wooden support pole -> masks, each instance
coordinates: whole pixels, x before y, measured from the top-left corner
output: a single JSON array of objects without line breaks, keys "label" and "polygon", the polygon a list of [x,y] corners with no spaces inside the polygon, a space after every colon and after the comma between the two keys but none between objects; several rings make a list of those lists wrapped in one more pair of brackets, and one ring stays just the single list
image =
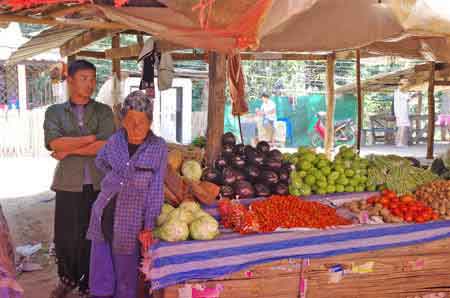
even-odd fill
[{"label": "wooden support pole", "polygon": [[[119,112],[121,108],[118,96],[120,96],[120,92],[118,92],[118,88],[120,88],[120,84],[117,87],[116,82],[118,81],[120,82],[121,76],[121,64],[120,66],[121,59],[119,58],[114,58],[116,59],[112,59],[112,72],[116,77],[118,79],[113,81],[113,101],[114,121],[116,125],[117,129],[118,128],[120,127]],[[120,34],[118,33],[112,37],[112,47],[113,49],[120,48]]]},{"label": "wooden support pole", "polygon": [[361,58],[360,49],[356,50],[356,74],[357,96],[357,113],[358,111],[357,120],[357,148],[358,152],[360,151],[361,147],[361,139],[363,116],[363,102],[361,86],[361,61],[360,63]]},{"label": "wooden support pole", "polygon": [[430,65],[429,81],[428,92],[428,122],[427,145],[427,159],[433,159],[434,155],[434,146],[435,124],[435,101],[434,97],[435,81],[435,62],[431,62]]},{"label": "wooden support pole", "polygon": [[325,145],[325,153],[329,159],[331,159],[334,147],[334,123],[335,101],[334,74],[335,70],[335,54],[330,54],[327,58],[327,105],[326,122]]},{"label": "wooden support pole", "polygon": [[207,133],[206,156],[207,165],[211,166],[220,153],[221,149],[221,137],[224,131],[224,118],[225,98],[226,76],[226,54],[210,53],[208,57],[209,63],[209,84],[208,107],[208,120]]}]

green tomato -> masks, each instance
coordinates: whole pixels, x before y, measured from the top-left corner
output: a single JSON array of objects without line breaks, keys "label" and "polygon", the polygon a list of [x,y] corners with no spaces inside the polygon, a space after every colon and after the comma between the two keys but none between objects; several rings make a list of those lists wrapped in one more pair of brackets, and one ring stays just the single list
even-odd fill
[{"label": "green tomato", "polygon": [[348,179],[344,177],[341,177],[335,182],[339,185],[346,186],[350,183],[349,179]]},{"label": "green tomato", "polygon": [[291,181],[291,185],[295,188],[299,188],[303,186],[304,184],[302,179],[300,178],[296,179]]},{"label": "green tomato", "polygon": [[329,176],[331,172],[331,168],[327,166],[323,168],[322,167],[321,171],[325,176]]},{"label": "green tomato", "polygon": [[306,182],[304,183],[310,186],[313,186],[315,184],[316,180],[317,179],[313,176],[311,175],[307,175],[309,176],[306,176],[304,181]]},{"label": "green tomato", "polygon": [[341,193],[345,191],[345,186],[341,185],[336,185],[336,192]]},{"label": "green tomato", "polygon": [[367,191],[372,191],[370,192],[376,191],[377,188],[376,185],[372,184],[371,185],[367,185],[366,187]]},{"label": "green tomato", "polygon": [[327,182],[322,181],[318,181],[317,183],[316,181],[316,185],[317,185],[319,189],[326,189],[327,187]]},{"label": "green tomato", "polygon": [[298,165],[299,169],[303,171],[308,171],[312,166],[311,162],[304,160],[305,161],[300,161]]},{"label": "green tomato", "polygon": [[363,185],[358,185],[355,187],[355,191],[358,192],[364,192],[365,188]]},{"label": "green tomato", "polygon": [[331,172],[328,176],[328,180],[335,181],[338,179],[340,174],[338,173],[340,172],[335,171]]},{"label": "green tomato", "polygon": [[337,189],[338,188],[334,185],[328,185],[327,188],[327,192],[330,193],[335,193]]},{"label": "green tomato", "polygon": [[337,172],[341,173],[345,173],[345,168],[343,166],[339,165],[335,165],[334,170]]},{"label": "green tomato", "polygon": [[345,192],[354,192],[355,190],[356,189],[352,186],[349,185],[345,187]]},{"label": "green tomato", "polygon": [[349,185],[355,187],[359,184],[359,181],[355,179],[351,179]]},{"label": "green tomato", "polygon": [[352,177],[356,174],[355,173],[354,171],[350,169],[346,169],[345,172],[346,177]]},{"label": "green tomato", "polygon": [[328,166],[328,161],[326,160],[319,160],[318,158],[319,162],[317,163],[317,167],[320,169],[324,168]]},{"label": "green tomato", "polygon": [[300,196],[300,191],[297,187],[296,189],[293,185],[290,185],[289,188],[289,193],[292,195],[296,196]]}]

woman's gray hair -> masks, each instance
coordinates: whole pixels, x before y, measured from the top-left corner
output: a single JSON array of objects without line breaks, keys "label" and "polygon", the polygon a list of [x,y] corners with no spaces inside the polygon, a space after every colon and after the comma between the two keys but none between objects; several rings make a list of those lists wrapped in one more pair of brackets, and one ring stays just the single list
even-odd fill
[{"label": "woman's gray hair", "polygon": [[134,110],[140,112],[145,112],[151,122],[153,119],[153,103],[154,103],[153,99],[142,91],[138,90],[131,93],[126,97],[119,114],[121,120],[123,120],[129,110]]}]

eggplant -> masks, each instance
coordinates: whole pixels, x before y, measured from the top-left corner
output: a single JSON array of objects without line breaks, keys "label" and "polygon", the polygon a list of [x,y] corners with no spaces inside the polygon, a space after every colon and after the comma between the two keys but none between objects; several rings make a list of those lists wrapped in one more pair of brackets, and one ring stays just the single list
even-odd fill
[{"label": "eggplant", "polygon": [[251,158],[255,158],[254,157],[257,153],[256,149],[250,145],[246,145],[244,149],[244,155],[245,155],[247,160]]},{"label": "eggplant", "polygon": [[277,171],[281,169],[282,165],[282,163],[283,162],[272,159],[268,159],[264,160],[264,167],[269,170]]},{"label": "eggplant", "polygon": [[257,181],[261,173],[259,167],[253,164],[246,167],[246,172],[247,176],[250,181]]},{"label": "eggplant", "polygon": [[221,198],[222,197],[232,198],[234,195],[234,191],[232,187],[227,185],[223,185],[225,186],[221,186],[220,191]]},{"label": "eggplant", "polygon": [[263,184],[268,185],[274,185],[278,183],[279,182],[279,178],[278,174],[275,171],[265,170],[263,171],[262,171],[259,177],[259,181]]},{"label": "eggplant", "polygon": [[421,166],[421,164],[419,160],[413,157],[406,157],[411,163],[413,166],[414,167],[420,168]]},{"label": "eggplant", "polygon": [[261,184],[255,184],[254,187],[255,191],[255,195],[258,197],[267,197],[271,195],[271,191],[269,187],[265,185]]},{"label": "eggplant", "polygon": [[229,132],[226,132],[222,137],[222,145],[230,145],[234,146],[236,143],[236,139],[233,133]]},{"label": "eggplant", "polygon": [[218,157],[215,162],[215,168],[221,171],[226,167],[229,165],[228,159],[222,155]]},{"label": "eggplant", "polygon": [[281,162],[283,158],[283,157],[282,153],[278,150],[276,149],[271,150],[268,154],[268,158],[274,160]]},{"label": "eggplant", "polygon": [[222,150],[222,155],[227,158],[231,158],[233,155],[233,147],[234,149],[233,145],[228,144],[224,144],[226,145],[223,145]]},{"label": "eggplant", "polygon": [[290,172],[285,168],[281,168],[278,172],[279,176],[279,181],[282,182],[288,183],[289,181],[290,176]]},{"label": "eggplant", "polygon": [[287,184],[283,183],[279,182],[281,183],[276,184],[273,188],[273,193],[279,195],[288,195],[289,193],[289,188]]},{"label": "eggplant", "polygon": [[220,173],[218,170],[210,168],[206,168],[203,172],[202,176],[202,180],[210,182],[216,184],[221,184],[222,178]]},{"label": "eggplant", "polygon": [[233,170],[234,175],[235,173],[236,181],[239,181],[246,180],[246,178],[247,178],[245,174],[238,170],[234,169]]},{"label": "eggplant", "polygon": [[250,160],[249,162],[254,164],[258,166],[263,166],[265,158],[264,154],[260,153],[257,153],[251,162]]},{"label": "eggplant", "polygon": [[234,154],[242,156],[246,155],[245,154],[245,145],[243,144],[236,144],[233,149]]},{"label": "eggplant", "polygon": [[231,166],[238,169],[242,169],[244,168],[246,163],[244,158],[239,155],[234,155],[231,159]]},{"label": "eggplant", "polygon": [[237,198],[249,198],[254,197],[255,193],[255,192],[254,188],[250,182],[246,181],[237,181],[233,186],[234,193]]},{"label": "eggplant", "polygon": [[256,149],[257,151],[263,153],[267,154],[270,150],[270,146],[268,142],[264,141],[261,141],[257,144]]},{"label": "eggplant", "polygon": [[226,185],[230,185],[234,184],[237,180],[236,174],[234,170],[230,168],[225,168],[222,173],[223,184]]}]

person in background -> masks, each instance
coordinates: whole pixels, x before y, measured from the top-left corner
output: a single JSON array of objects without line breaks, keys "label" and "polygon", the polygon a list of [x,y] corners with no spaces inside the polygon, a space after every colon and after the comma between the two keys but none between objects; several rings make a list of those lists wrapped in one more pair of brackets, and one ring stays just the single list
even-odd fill
[{"label": "person in background", "polygon": [[88,297],[90,242],[86,240],[86,236],[92,205],[96,199],[100,189],[100,183],[103,178],[101,172],[97,170],[94,161],[98,151],[105,145],[107,139],[113,134],[115,129],[112,110],[107,106],[90,99],[96,87],[96,69],[94,65],[84,60],[76,60],[69,65],[68,74],[69,99],[64,103],[52,105],[46,110],[44,124],[45,144],[47,149],[53,152],[52,156],[59,161],[55,171],[53,182],[51,187],[56,193],[54,239],[58,270],[59,282],[51,294],[51,298],[65,298],[73,289],[78,288],[80,297]]},{"label": "person in background", "polygon": [[409,142],[409,129],[411,124],[409,117],[409,103],[410,96],[406,88],[408,83],[408,79],[401,79],[400,82],[400,86],[395,90],[394,97],[394,113],[396,118],[397,132],[396,141],[396,145],[400,147],[408,146]]},{"label": "person in background", "polygon": [[440,114],[438,119],[438,123],[440,127],[441,131],[441,140],[444,142],[448,141],[447,140],[447,136],[450,129],[450,90],[446,90],[443,92],[440,111]]},{"label": "person in background", "polygon": [[165,141],[154,134],[151,129],[153,118],[153,99],[141,91],[135,91],[128,95],[123,104],[120,114],[120,118],[122,126],[111,138],[99,154],[96,161],[97,167],[106,175],[102,183],[102,190],[92,210],[90,225],[88,232],[88,237],[92,242],[90,278],[90,287],[92,298],[137,298],[139,258],[139,239],[141,243],[141,254],[145,257],[152,242],[152,231],[156,219],[160,212],[164,201],[163,186],[167,163],[167,146]]},{"label": "person in background", "polygon": [[268,141],[272,144],[274,143],[275,125],[276,117],[276,106],[274,102],[270,99],[268,94],[264,93],[261,96],[263,103],[260,109],[257,110],[257,115],[262,116],[264,130],[265,130],[268,137]]}]

